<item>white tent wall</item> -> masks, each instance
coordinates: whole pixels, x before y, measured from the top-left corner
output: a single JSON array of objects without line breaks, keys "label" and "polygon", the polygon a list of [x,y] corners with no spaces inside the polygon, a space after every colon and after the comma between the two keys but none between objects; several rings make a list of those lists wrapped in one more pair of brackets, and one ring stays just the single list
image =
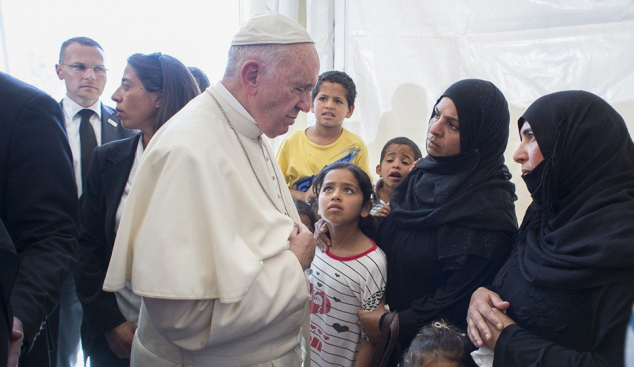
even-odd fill
[{"label": "white tent wall", "polygon": [[[634,2],[622,0],[512,0],[377,1],[373,0],[306,0],[306,23],[320,54],[322,72],[334,68],[346,71],[356,81],[358,93],[355,112],[343,125],[361,136],[369,146],[371,167],[378,163],[380,151],[385,142],[394,136],[407,136],[424,148],[427,124],[435,99],[453,82],[466,78],[480,78],[492,81],[505,95],[509,103],[511,115],[510,137],[506,157],[519,197],[516,208],[520,220],[531,199],[521,179],[518,165],[512,161],[512,155],[519,143],[516,121],[532,101],[545,94],[561,90],[582,89],[600,95],[615,107],[627,121],[630,131],[634,131],[634,22]],[[308,126],[314,122],[314,116],[308,114]],[[300,123],[293,130],[306,128],[306,124]]]},{"label": "white tent wall", "polygon": [[99,42],[105,51],[108,71],[108,81],[102,95],[102,101],[108,105],[114,106],[111,96],[119,85],[128,56],[138,52],[143,53],[161,52],[175,57],[186,65],[200,67],[213,82],[221,78],[225,70],[227,53],[231,39],[239,27],[239,2],[219,0],[188,0],[177,3],[171,0],[131,1],[126,0],[96,1],[72,0],[53,1],[31,0],[0,0],[0,58],[0,70],[37,87],[52,95],[56,99],[61,99],[66,93],[64,82],[59,80],[55,72],[55,65],[59,60],[59,49],[63,41],[72,37],[83,36],[89,37]]},{"label": "white tent wall", "polygon": [[[441,1],[315,0],[242,0],[238,2],[189,0],[175,9],[168,0],[153,1],[153,16],[137,17],[150,11],[142,2],[128,2],[125,7],[85,3],[78,0],[65,0],[61,10],[56,2],[42,2],[38,0],[0,0],[0,69],[37,86],[60,99],[65,89],[53,72],[59,46],[64,39],[82,34],[99,40],[107,51],[110,80],[104,93],[106,103],[116,87],[128,56],[135,52],[152,52],[159,50],[179,57],[184,63],[206,68],[211,80],[218,80],[222,75],[230,35],[224,35],[222,30],[237,28],[236,10],[239,5],[241,20],[268,9],[286,14],[306,26],[316,43],[323,71],[335,69],[347,71],[357,83],[358,95],[354,115],[343,125],[361,136],[369,145],[371,166],[378,164],[380,149],[388,139],[401,135],[411,138],[424,148],[427,121],[436,98],[452,83],[463,78],[481,78],[491,80],[503,91],[509,102],[511,113],[511,131],[506,158],[520,197],[516,211],[522,216],[529,199],[518,168],[511,158],[519,140],[515,122],[528,105],[541,95],[565,89],[584,89],[602,96],[619,111],[634,132],[634,0],[445,0]],[[108,27],[95,25],[91,18],[73,15],[98,10],[103,18],[113,20]],[[314,116],[301,114],[292,130],[304,129],[314,123]],[[27,21],[48,32],[23,31]],[[59,22],[60,13],[77,20],[71,23]],[[275,149],[285,137],[277,137],[271,143]],[[36,4],[40,11],[35,14],[30,11]]]},{"label": "white tent wall", "polygon": [[4,28],[4,22],[1,9],[2,9],[2,0],[0,0],[0,70],[7,70],[8,60],[8,56],[6,48],[6,44]]},{"label": "white tent wall", "polygon": [[[256,14],[268,11],[274,11],[285,15],[307,27],[307,15],[312,13],[315,17],[320,18],[329,14],[327,10],[323,10],[318,12],[308,11],[306,7],[306,0],[240,0],[240,22],[243,23]],[[297,118],[292,131],[304,129],[308,126],[308,117],[305,113],[300,113]],[[283,140],[285,136],[281,136],[273,139],[265,138],[273,148],[275,152]],[[325,44],[318,48],[319,52],[329,53],[330,46]],[[310,34],[323,34],[322,38],[327,38],[328,30],[322,29]],[[327,22],[319,22],[321,25],[332,24],[333,20],[331,13]],[[323,4],[329,4],[330,0],[324,0]],[[329,68],[325,70],[332,70],[332,62]],[[323,55],[320,54],[320,60]]]}]

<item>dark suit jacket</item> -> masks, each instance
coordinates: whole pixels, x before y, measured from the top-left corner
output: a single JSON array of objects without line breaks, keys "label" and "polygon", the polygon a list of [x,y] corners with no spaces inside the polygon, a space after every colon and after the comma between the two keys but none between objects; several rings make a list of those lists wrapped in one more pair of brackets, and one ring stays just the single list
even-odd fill
[{"label": "dark suit jacket", "polygon": [[10,237],[1,219],[0,222],[0,314],[0,366],[5,367],[8,355],[8,348],[13,322],[13,316],[9,301],[9,298],[18,269],[18,259],[13,242]]},{"label": "dark suit jacket", "polygon": [[[135,131],[124,128],[120,121],[116,116],[116,111],[112,108],[107,106],[102,103],[101,114],[101,143],[104,144],[111,141],[122,139],[130,137],[134,135]],[[116,127],[110,124],[109,119],[116,123]],[[63,107],[63,101],[60,101],[60,107],[64,108]]]},{"label": "dark suit jacket", "polygon": [[78,295],[84,310],[84,320],[87,327],[82,327],[82,340],[84,344],[84,350],[89,356],[93,339],[126,321],[118,307],[115,294],[102,289],[111,256],[115,238],[115,216],[134,161],[140,134],[138,134],[130,138],[107,143],[94,150],[80,203],[81,210],[80,241],[80,254],[78,263],[74,273]]},{"label": "dark suit jacket", "polygon": [[22,321],[27,344],[31,345],[46,317],[58,303],[61,284],[66,280],[75,264],[77,255],[77,232],[78,204],[70,150],[64,128],[64,116],[58,104],[47,94],[4,73],[0,73],[0,216],[14,244],[19,260],[19,269],[11,296],[11,304],[15,316]]}]

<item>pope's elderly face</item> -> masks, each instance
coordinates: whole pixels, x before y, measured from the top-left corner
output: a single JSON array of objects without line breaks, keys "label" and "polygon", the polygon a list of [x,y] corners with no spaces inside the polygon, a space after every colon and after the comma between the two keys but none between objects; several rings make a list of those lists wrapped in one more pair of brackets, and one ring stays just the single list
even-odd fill
[{"label": "pope's elderly face", "polygon": [[313,43],[287,45],[291,52],[286,53],[285,59],[279,62],[276,73],[267,73],[261,76],[256,108],[252,113],[260,128],[267,137],[272,138],[286,133],[297,117],[300,111],[310,112],[310,94],[317,81],[319,69],[319,59]]}]

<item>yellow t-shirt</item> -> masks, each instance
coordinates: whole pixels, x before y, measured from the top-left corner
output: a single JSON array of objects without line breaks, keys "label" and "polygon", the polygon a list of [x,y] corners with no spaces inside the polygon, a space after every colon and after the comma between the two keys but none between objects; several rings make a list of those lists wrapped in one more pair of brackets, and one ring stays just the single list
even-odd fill
[{"label": "yellow t-shirt", "polygon": [[307,137],[305,131],[297,131],[289,135],[281,144],[276,156],[287,184],[290,188],[305,192],[311,187],[314,176],[318,173],[327,165],[334,162],[349,162],[358,166],[372,178],[369,168],[368,154],[366,146],[360,137],[352,133],[344,128],[342,134],[334,143],[324,146],[313,143]]}]

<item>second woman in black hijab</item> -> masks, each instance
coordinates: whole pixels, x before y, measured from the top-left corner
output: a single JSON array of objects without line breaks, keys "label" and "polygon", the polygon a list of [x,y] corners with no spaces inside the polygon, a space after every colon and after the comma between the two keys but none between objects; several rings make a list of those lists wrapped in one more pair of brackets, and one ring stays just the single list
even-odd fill
[{"label": "second woman in black hijab", "polygon": [[[502,93],[490,82],[476,79],[458,81],[447,89],[438,100],[429,123],[427,138],[428,156],[417,163],[415,167],[396,188],[391,200],[392,212],[381,225],[376,242],[385,251],[388,260],[387,293],[386,298],[391,310],[398,312],[400,323],[399,344],[403,352],[421,327],[440,318],[464,328],[466,311],[471,293],[480,286],[489,284],[508,255],[517,226],[514,210],[515,193],[503,157],[509,134],[509,115],[507,103]],[[367,335],[377,335],[379,326],[379,319],[384,311],[379,310],[370,312],[361,312],[361,324]]]},{"label": "second woman in black hijab", "polygon": [[544,96],[531,105],[518,123],[522,142],[513,159],[522,165],[523,178],[533,198],[517,237],[516,249],[495,279],[492,290],[481,288],[474,294],[469,312],[469,336],[477,346],[485,345],[494,351],[493,366],[622,366],[625,333],[634,296],[634,145],[622,117],[601,98],[584,91],[565,91]]}]

